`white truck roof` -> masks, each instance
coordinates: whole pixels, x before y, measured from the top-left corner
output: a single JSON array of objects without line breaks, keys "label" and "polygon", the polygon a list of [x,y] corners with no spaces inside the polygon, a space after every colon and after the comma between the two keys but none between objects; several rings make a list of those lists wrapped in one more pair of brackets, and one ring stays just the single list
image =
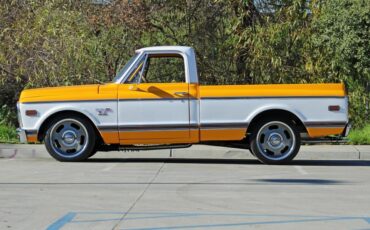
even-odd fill
[{"label": "white truck roof", "polygon": [[188,55],[191,55],[192,49],[193,51],[192,47],[184,46],[153,46],[151,47],[147,47],[136,50],[137,52],[152,51],[176,51],[184,53]]}]

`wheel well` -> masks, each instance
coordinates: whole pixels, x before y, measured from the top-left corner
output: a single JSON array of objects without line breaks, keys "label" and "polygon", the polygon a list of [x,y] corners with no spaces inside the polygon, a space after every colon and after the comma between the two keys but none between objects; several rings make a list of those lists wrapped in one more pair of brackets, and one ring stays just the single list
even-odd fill
[{"label": "wheel well", "polygon": [[268,110],[260,113],[252,119],[252,120],[249,125],[248,130],[252,131],[256,125],[257,125],[260,120],[268,118],[282,118],[291,120],[296,126],[298,128],[299,132],[307,132],[306,128],[303,123],[296,115],[291,112],[285,110],[277,109],[271,109],[273,110]]},{"label": "wheel well", "polygon": [[42,124],[39,129],[37,138],[39,142],[43,141],[44,137],[50,123],[54,118],[59,116],[63,114],[63,115],[67,114],[69,115],[78,116],[87,120],[91,124],[94,129],[98,139],[100,142],[102,139],[100,133],[93,122],[92,123],[91,119],[82,113],[74,111],[68,110],[66,111],[61,111],[53,114],[46,119]]}]

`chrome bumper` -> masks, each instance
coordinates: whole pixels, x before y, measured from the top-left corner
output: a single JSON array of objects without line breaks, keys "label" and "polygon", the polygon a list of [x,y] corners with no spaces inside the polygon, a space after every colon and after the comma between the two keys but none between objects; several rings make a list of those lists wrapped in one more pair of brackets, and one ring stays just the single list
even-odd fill
[{"label": "chrome bumper", "polygon": [[27,136],[26,131],[20,128],[17,128],[16,131],[18,136],[21,143],[27,143]]},{"label": "chrome bumper", "polygon": [[342,134],[343,137],[347,137],[352,127],[351,123],[347,123],[347,124]]}]

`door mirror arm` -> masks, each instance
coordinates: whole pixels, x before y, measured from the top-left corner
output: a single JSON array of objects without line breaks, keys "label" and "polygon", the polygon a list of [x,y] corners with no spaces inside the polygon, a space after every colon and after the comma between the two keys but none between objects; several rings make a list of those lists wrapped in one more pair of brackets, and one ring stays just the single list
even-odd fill
[{"label": "door mirror arm", "polygon": [[136,84],[132,84],[129,86],[129,90],[133,91],[137,91],[139,89],[138,85],[140,84],[134,83]]}]

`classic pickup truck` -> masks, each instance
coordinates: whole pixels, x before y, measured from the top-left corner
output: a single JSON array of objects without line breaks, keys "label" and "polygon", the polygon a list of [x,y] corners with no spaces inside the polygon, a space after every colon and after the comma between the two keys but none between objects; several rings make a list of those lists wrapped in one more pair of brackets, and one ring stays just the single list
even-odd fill
[{"label": "classic pickup truck", "polygon": [[20,128],[18,132],[22,142],[43,142],[51,156],[60,161],[82,161],[92,156],[98,151],[124,149],[130,150],[186,147],[192,144],[201,144],[235,146],[246,148],[263,163],[278,164],[289,162],[297,155],[301,144],[301,137],[314,138],[331,135],[344,136],[348,133],[348,98],[343,84],[281,84],[259,85],[199,85],[194,49],[189,47],[179,46],[161,46],[139,49],[112,81],[106,84],[57,87],[23,90],[17,104]]}]

